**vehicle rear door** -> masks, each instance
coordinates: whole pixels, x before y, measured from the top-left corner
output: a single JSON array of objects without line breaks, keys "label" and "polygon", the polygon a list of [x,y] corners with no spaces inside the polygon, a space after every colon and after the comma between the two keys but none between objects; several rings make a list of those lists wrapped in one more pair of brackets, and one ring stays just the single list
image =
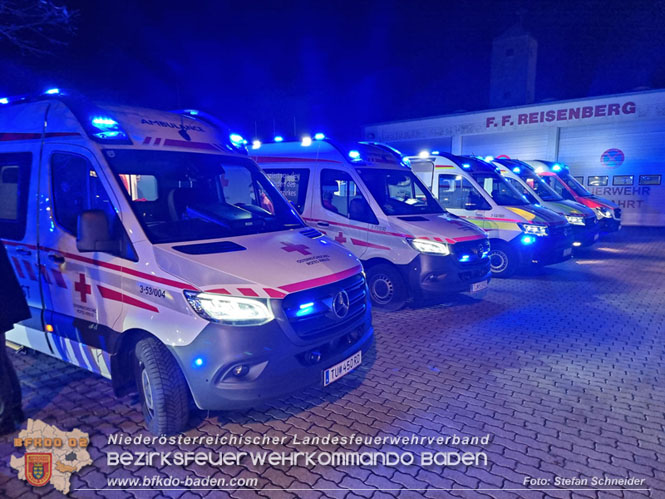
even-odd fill
[{"label": "vehicle rear door", "polygon": [[38,229],[35,225],[37,204],[34,200],[38,200],[36,179],[40,178],[38,159],[38,145],[28,145],[24,147],[17,144],[8,151],[0,153],[0,238],[5,247],[17,279],[22,289],[31,312],[31,318],[16,325],[7,335],[7,340],[47,353],[51,353],[44,332],[42,318],[43,303],[40,286],[40,281],[49,277],[44,266],[40,265],[38,249]]}]

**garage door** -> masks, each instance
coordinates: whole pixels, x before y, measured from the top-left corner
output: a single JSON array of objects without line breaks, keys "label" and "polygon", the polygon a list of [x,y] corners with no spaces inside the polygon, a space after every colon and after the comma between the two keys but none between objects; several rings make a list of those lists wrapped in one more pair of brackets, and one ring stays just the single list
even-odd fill
[{"label": "garage door", "polygon": [[627,225],[665,226],[665,189],[662,182],[665,175],[665,121],[655,120],[618,124],[561,128],[560,137],[559,160],[569,165],[573,174],[593,193],[610,199],[619,204],[623,211],[623,221]]},{"label": "garage door", "polygon": [[491,156],[506,156],[517,159],[543,159],[548,160],[555,159],[547,157],[549,132],[548,130],[525,130],[525,131],[502,133],[471,135],[464,136],[462,139],[462,153],[466,155]]}]

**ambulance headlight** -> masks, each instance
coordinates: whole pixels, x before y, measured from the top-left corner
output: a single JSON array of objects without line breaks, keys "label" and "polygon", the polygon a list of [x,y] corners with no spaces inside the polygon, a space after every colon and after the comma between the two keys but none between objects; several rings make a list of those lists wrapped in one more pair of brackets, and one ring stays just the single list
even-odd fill
[{"label": "ambulance headlight", "polygon": [[407,241],[412,248],[421,253],[434,255],[445,256],[450,254],[450,249],[448,245],[444,243],[433,241],[421,239],[407,239]]},{"label": "ambulance headlight", "polygon": [[548,231],[547,226],[542,225],[521,223],[520,222],[519,226],[524,234],[539,236],[548,236]]},{"label": "ambulance headlight", "polygon": [[566,218],[568,222],[572,225],[581,225],[581,226],[585,225],[584,219],[582,216],[568,215],[567,214]]},{"label": "ambulance headlight", "polygon": [[609,209],[603,206],[595,208],[595,210],[598,219],[605,218],[611,218],[612,216],[612,211]]},{"label": "ambulance headlight", "polygon": [[184,294],[191,307],[201,317],[210,321],[235,326],[255,326],[264,324],[273,320],[274,316],[266,301],[258,299],[252,299],[221,295],[215,293],[197,292],[185,290]]}]

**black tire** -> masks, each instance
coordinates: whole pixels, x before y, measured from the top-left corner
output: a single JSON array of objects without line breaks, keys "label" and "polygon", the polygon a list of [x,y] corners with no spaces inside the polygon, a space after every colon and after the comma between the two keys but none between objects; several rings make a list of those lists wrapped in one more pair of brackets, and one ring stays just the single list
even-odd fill
[{"label": "black tire", "polygon": [[368,285],[370,293],[370,297],[375,307],[389,311],[395,311],[401,309],[405,304],[408,298],[408,291],[404,280],[397,269],[393,266],[388,264],[379,264],[369,268],[367,272]]},{"label": "black tire", "polygon": [[148,430],[155,435],[170,435],[182,432],[185,428],[189,418],[189,390],[183,374],[174,357],[162,343],[156,339],[150,337],[139,340],[135,346],[134,365],[134,371],[136,383],[142,406],[143,413]]},{"label": "black tire", "polygon": [[519,256],[516,250],[506,243],[501,241],[492,241],[489,254],[491,269],[493,277],[502,278],[507,278],[512,276],[516,271],[519,265]]}]

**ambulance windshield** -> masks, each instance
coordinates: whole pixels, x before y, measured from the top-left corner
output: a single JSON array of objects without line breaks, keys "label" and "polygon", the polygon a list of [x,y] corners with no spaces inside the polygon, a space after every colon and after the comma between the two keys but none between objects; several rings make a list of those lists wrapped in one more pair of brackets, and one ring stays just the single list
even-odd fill
[{"label": "ambulance windshield", "polygon": [[122,186],[134,212],[152,243],[167,243],[231,237],[304,227],[300,218],[258,168],[245,158],[233,158],[217,155],[170,151],[142,151],[122,149],[104,151],[107,160]]},{"label": "ambulance windshield", "polygon": [[543,201],[559,201],[563,199],[560,195],[553,190],[548,184],[535,173],[526,169],[520,171],[519,175],[528,186],[536,192]]},{"label": "ambulance windshield", "polygon": [[358,173],[376,201],[386,215],[442,214],[444,210],[429,191],[411,171],[405,170],[367,168],[358,169]]},{"label": "ambulance windshield", "polygon": [[579,196],[584,197],[589,197],[593,195],[573,177],[569,172],[564,171],[558,173],[559,177]]},{"label": "ambulance windshield", "polygon": [[477,183],[487,192],[498,205],[510,206],[521,205],[525,205],[529,204],[528,200],[522,195],[500,175],[496,173],[484,172],[475,172],[471,175]]}]

